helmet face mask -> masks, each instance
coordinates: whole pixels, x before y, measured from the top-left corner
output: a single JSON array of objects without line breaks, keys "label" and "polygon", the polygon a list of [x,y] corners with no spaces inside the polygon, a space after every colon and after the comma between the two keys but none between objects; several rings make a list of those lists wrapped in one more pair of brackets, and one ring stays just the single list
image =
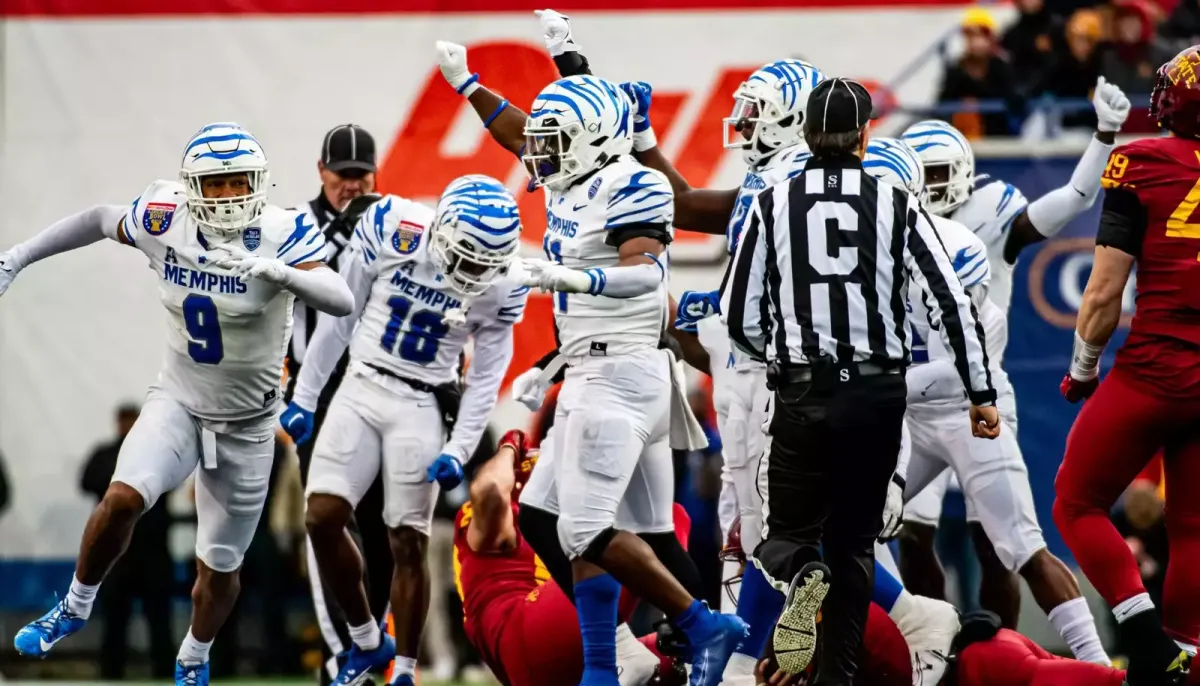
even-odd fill
[{"label": "helmet face mask", "polygon": [[469,175],[455,180],[448,186],[439,203],[430,241],[430,250],[436,266],[454,289],[465,296],[473,297],[482,294],[498,279],[506,273],[509,265],[519,249],[521,227],[516,203],[511,194],[498,181],[482,175]]},{"label": "helmet face mask", "polygon": [[551,83],[536,97],[524,130],[526,145],[521,158],[532,178],[532,186],[543,186],[556,191],[564,190],[581,177],[603,166],[615,157],[632,152],[632,101],[615,84],[593,76],[572,76]]},{"label": "helmet face mask", "polygon": [[969,199],[975,183],[973,152],[965,136],[954,127],[942,121],[928,120],[911,125],[902,135],[902,140],[916,152],[924,168],[926,199],[926,208],[930,213],[941,216],[947,216]]},{"label": "helmet face mask", "polygon": [[1200,73],[1200,45],[1188,47],[1158,69],[1150,100],[1150,115],[1161,127],[1178,136],[1200,140]]},{"label": "helmet face mask", "polygon": [[723,120],[723,146],[727,149],[740,149],[747,164],[756,165],[780,149],[803,143],[803,121],[805,108],[812,90],[825,76],[814,67],[799,60],[782,60],[764,66],[739,86],[734,95],[734,104],[730,115]]},{"label": "helmet face mask", "polygon": [[[234,236],[257,222],[266,205],[267,190],[269,186],[269,167],[261,146],[253,136],[234,123],[219,123],[203,127],[189,142],[184,152],[180,175],[187,195],[189,216],[207,233],[227,238]],[[247,193],[238,195],[217,194],[211,198],[205,189],[214,187],[213,181],[224,179],[226,188],[234,185],[239,176],[244,176]]]}]

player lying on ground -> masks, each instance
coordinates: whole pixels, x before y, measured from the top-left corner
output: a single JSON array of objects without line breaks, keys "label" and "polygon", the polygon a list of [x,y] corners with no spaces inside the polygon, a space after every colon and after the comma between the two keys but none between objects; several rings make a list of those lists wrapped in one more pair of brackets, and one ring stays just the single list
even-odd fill
[{"label": "player lying on ground", "polygon": [[[1179,647],[1194,654],[1200,632],[1200,501],[1195,495],[1200,483],[1200,225],[1194,213],[1200,196],[1200,142],[1200,46],[1192,46],[1159,68],[1151,99],[1151,114],[1171,136],[1139,140],[1113,150],[1103,177],[1107,192],[1097,234],[1094,263],[1079,311],[1072,362],[1061,389],[1068,401],[1087,399],[1068,436],[1064,460],[1056,481],[1055,521],[1081,567],[1112,609],[1130,652],[1129,685],[1176,683],[1186,666]],[[1147,593],[1133,555],[1107,515],[1112,505],[1159,450],[1163,449],[1166,484],[1166,524],[1171,550],[1160,617]],[[1135,261],[1137,265],[1137,302],[1129,334],[1105,380],[1097,385],[1100,355],[1122,317],[1122,299]],[[1200,683],[1200,670],[1195,670],[1190,683]]]},{"label": "player lying on ground", "polygon": [[[880,606],[872,605],[864,634],[863,665],[854,682],[855,686],[1125,686],[1125,672],[1111,667],[1052,655],[1023,635],[1001,627],[999,618],[988,611],[965,616],[962,629],[955,639],[949,669],[938,682],[922,677],[911,677],[907,671],[907,656],[909,649],[896,626]],[[802,677],[776,672],[773,657],[760,662],[756,675],[758,684],[777,686],[798,686],[804,683]]]},{"label": "player lying on ground", "polygon": [[[589,76],[574,76],[551,83],[535,99],[529,117],[482,86],[467,67],[466,50],[459,45],[437,43],[439,66],[448,83],[469,100],[497,142],[521,158],[536,184],[546,188],[547,230],[543,243],[548,260],[531,263],[529,283],[555,293],[555,317],[562,353],[570,363],[557,409],[563,448],[557,490],[563,510],[558,529],[560,544],[572,560],[575,597],[586,647],[584,683],[590,686],[617,684],[615,657],[615,609],[621,584],[657,607],[687,634],[693,649],[693,684],[713,686],[747,627],[741,620],[710,611],[670,574],[638,535],[617,526],[617,509],[625,505],[642,531],[668,531],[673,487],[670,471],[674,398],[685,394],[672,374],[668,352],[657,350],[667,310],[665,250],[672,239],[672,196],[665,178],[633,160],[630,104],[614,83]],[[630,503],[627,492],[634,475],[650,476],[643,501]]]},{"label": "player lying on ground", "polygon": [[208,125],[192,137],[184,151],[180,181],[156,181],[130,206],[101,205],[66,218],[0,256],[0,295],[20,270],[39,260],[109,238],[143,251],[160,282],[161,299],[168,312],[168,355],[158,382],[152,386],[135,426],[122,445],[110,487],[87,522],[71,589],[53,609],[16,633],[15,646],[22,654],[43,657],[58,641],[80,630],[89,616],[101,581],[126,547],[139,517],[161,497],[196,472],[197,568],[191,625],[177,659],[176,684],[207,685],[209,648],[238,598],[240,565],[255,532],[265,501],[274,453],[275,421],[294,296],[335,317],[349,314],[355,301],[343,279],[324,265],[325,238],[309,215],[267,205],[268,162],[259,142],[233,122]]},{"label": "player lying on ground", "polygon": [[[357,225],[342,272],[355,295],[358,316],[321,319],[311,340],[291,404],[280,420],[298,442],[311,435],[316,400],[349,343],[352,348],[347,380],[339,387],[314,450],[307,487],[307,524],[314,553],[323,576],[346,614],[354,644],[333,683],[352,686],[396,657],[392,684],[412,686],[430,592],[426,551],[438,486],[451,490],[463,479],[463,464],[478,446],[513,352],[513,325],[521,320],[529,289],[504,276],[519,247],[521,226],[516,201],[501,183],[483,175],[468,175],[450,182],[435,209],[389,194],[367,208]],[[363,566],[347,527],[356,506],[381,470],[384,475],[384,516],[395,564],[390,596],[397,640],[382,635],[370,608],[362,580]],[[476,350],[460,400],[458,360],[469,337]]]},{"label": "player lying on ground", "polygon": [[[504,435],[493,458],[479,468],[470,488],[470,500],[456,516],[454,562],[456,586],[464,605],[464,626],[469,640],[504,686],[577,686],[583,673],[583,644],[575,607],[557,583],[550,582],[550,574],[522,534],[517,497],[538,462],[522,432],[514,430]],[[616,653],[622,686],[642,686],[654,678],[661,661],[637,641],[624,624]],[[686,542],[690,523],[680,506],[674,505],[675,537]],[[629,593],[623,593],[618,616],[623,623],[629,616],[637,602]],[[556,552],[564,564],[569,564],[561,550]],[[653,646],[653,635],[646,644]]]}]

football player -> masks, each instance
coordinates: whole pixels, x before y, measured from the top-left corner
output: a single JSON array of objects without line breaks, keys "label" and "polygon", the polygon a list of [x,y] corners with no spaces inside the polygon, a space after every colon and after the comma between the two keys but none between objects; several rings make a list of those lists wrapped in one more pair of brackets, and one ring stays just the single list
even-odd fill
[{"label": "football player", "polygon": [[191,626],[179,653],[175,672],[177,685],[203,686],[209,682],[209,648],[239,594],[239,570],[262,513],[274,454],[275,416],[281,389],[283,354],[290,337],[294,296],[323,312],[342,317],[351,311],[354,299],[343,279],[324,265],[325,238],[309,215],[268,205],[269,166],[261,145],[250,133],[232,122],[206,125],[189,140],[183,154],[179,181],[155,181],[130,206],[100,205],[61,220],[33,238],[0,255],[0,295],[23,268],[45,258],[108,238],[143,251],[160,282],[161,299],[168,312],[168,355],[158,381],[150,388],[141,414],[121,448],[111,484],[87,523],[71,588],[54,608],[16,633],[15,646],[22,654],[44,657],[58,641],[80,630],[90,615],[100,583],[127,544],[139,516],[195,471],[198,526],[196,536],[197,577]]},{"label": "football player", "polygon": [[[1200,119],[1200,46],[1191,46],[1160,67],[1152,93],[1150,113],[1170,136],[1139,140],[1114,149],[1104,170],[1105,202],[1097,234],[1094,263],[1079,311],[1071,366],[1062,383],[1062,394],[1073,403],[1088,397],[1067,438],[1066,453],[1056,481],[1054,519],[1080,565],[1112,609],[1130,653],[1129,684],[1176,683],[1185,665],[1175,641],[1193,654],[1200,631],[1200,580],[1193,571],[1200,562],[1200,508],[1193,490],[1200,482],[1200,279],[1200,225],[1194,213],[1200,193]],[[1164,450],[1167,528],[1171,553],[1164,590],[1161,620],[1150,599],[1131,553],[1107,516],[1110,507],[1159,450]],[[1129,334],[1104,382],[1098,383],[1099,358],[1120,319],[1122,295],[1135,261],[1137,265],[1137,303]],[[1200,681],[1195,669],[1189,683]]]},{"label": "football player", "polygon": [[[438,42],[438,62],[448,83],[469,100],[495,140],[522,159],[536,186],[544,187],[548,220],[543,246],[548,260],[529,264],[528,282],[553,293],[561,354],[570,365],[557,404],[559,472],[559,542],[572,560],[575,597],[585,645],[584,683],[593,686],[616,684],[615,643],[617,595],[621,584],[663,611],[691,640],[694,684],[716,684],[733,649],[746,630],[739,619],[710,611],[671,576],[640,537],[613,527],[618,505],[628,503],[637,522],[669,532],[673,482],[654,475],[669,475],[671,412],[672,393],[684,393],[671,382],[670,353],[657,348],[667,317],[665,249],[672,237],[673,197],[666,179],[632,159],[632,105],[615,84],[592,76],[572,76],[551,83],[535,99],[529,116],[479,84],[467,67],[465,47]],[[635,472],[644,488],[629,489]]]},{"label": "football player", "polygon": [[[317,397],[352,338],[350,368],[334,399],[316,443],[307,486],[307,523],[316,560],[347,617],[354,643],[334,683],[345,686],[359,683],[397,654],[391,683],[412,686],[430,589],[425,557],[438,487],[453,489],[463,478],[463,463],[472,455],[485,428],[513,352],[513,325],[521,320],[529,288],[503,277],[519,247],[521,226],[516,202],[505,186],[487,176],[471,175],[454,180],[445,190],[435,210],[390,194],[368,206],[354,231],[351,260],[342,272],[354,293],[359,317],[322,318],[312,339],[291,404],[280,421],[298,443],[310,436]],[[396,640],[381,634],[362,584],[362,563],[346,527],[356,506],[381,469],[385,477],[384,517],[396,565],[391,588],[391,609],[397,621]],[[460,408],[457,387],[459,357],[469,337],[474,341],[474,354]]]},{"label": "football player", "polygon": [[[1029,204],[1017,188],[1001,180],[981,177],[976,185],[973,151],[963,134],[941,121],[919,122],[905,131],[902,138],[916,149],[924,164],[929,213],[958,221],[979,236],[985,244],[992,277],[987,294],[1003,315],[990,317],[985,324],[990,358],[1000,364],[1007,341],[1007,315],[1010,304],[1014,263],[1023,248],[1057,234],[1072,219],[1088,209],[1099,195],[1101,174],[1116,133],[1128,115],[1130,104],[1120,89],[1100,78],[1092,100],[1098,116],[1097,131],[1067,184]],[[995,557],[983,552],[980,559],[994,559],[1026,579],[1036,600],[1079,660],[1109,664],[1096,631],[1094,621],[1072,573],[1047,548],[1036,517],[1026,469],[1016,438],[1016,398],[1000,367],[992,371],[1003,387],[997,403],[1008,429],[1008,437],[985,446],[964,437],[950,425],[924,416],[910,415],[914,450],[918,455],[943,454],[944,459],[915,459],[909,469],[906,496],[915,496],[937,477],[946,461],[952,465],[966,497],[977,533],[974,539],[992,541]],[[931,381],[922,399],[960,402],[949,385]],[[985,599],[1011,597],[1007,574],[989,574],[989,579],[1003,586],[998,592],[984,593]],[[924,370],[932,376],[939,375],[939,366]],[[938,378],[945,377],[945,360]]]}]

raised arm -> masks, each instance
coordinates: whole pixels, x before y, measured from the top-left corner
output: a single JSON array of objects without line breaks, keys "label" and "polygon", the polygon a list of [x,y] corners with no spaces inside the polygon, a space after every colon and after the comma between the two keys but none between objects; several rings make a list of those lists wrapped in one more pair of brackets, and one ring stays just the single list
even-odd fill
[{"label": "raised arm", "polygon": [[134,245],[133,234],[125,230],[126,217],[134,212],[129,206],[115,205],[98,205],[59,220],[28,240],[15,246],[7,252],[0,253],[0,296],[4,293],[20,271],[31,264],[58,254],[81,248],[107,238],[129,245]]},{"label": "raised arm", "polygon": [[463,46],[438,40],[435,45],[439,67],[448,84],[459,94],[466,97],[495,141],[519,158],[525,144],[524,128],[527,117],[525,113],[479,83],[479,75],[469,71],[467,64],[467,50]]},{"label": "raised arm", "polygon": [[1097,130],[1076,167],[1067,185],[1053,190],[1031,203],[1013,222],[1004,249],[1005,261],[1014,264],[1022,248],[1056,235],[1073,219],[1089,209],[1098,197],[1102,184],[1102,178],[1114,146],[1116,133],[1120,130],[1130,111],[1130,102],[1120,88],[1100,77],[1096,85],[1093,102],[1098,118]]},{"label": "raised arm", "polygon": [[503,436],[493,457],[480,467],[471,483],[469,491],[471,518],[467,525],[467,543],[472,550],[478,552],[506,553],[516,549],[519,537],[514,519],[511,498],[516,482],[516,466],[526,458],[527,439],[522,431],[512,430]]}]

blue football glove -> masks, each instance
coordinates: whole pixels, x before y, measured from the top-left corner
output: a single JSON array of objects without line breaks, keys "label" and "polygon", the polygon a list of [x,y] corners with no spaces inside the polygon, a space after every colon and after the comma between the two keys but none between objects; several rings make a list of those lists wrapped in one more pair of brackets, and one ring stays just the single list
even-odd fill
[{"label": "blue football glove", "polygon": [[718,289],[709,292],[685,291],[678,301],[677,317],[675,321],[675,328],[683,330],[685,326],[693,325],[706,318],[719,313],[719,305],[720,293]]},{"label": "blue football glove", "polygon": [[441,454],[427,469],[427,482],[437,481],[443,490],[451,490],[457,487],[462,481],[464,477],[463,467],[458,458],[448,454]]},{"label": "blue football glove", "polygon": [[649,114],[652,98],[652,87],[646,82],[636,81],[638,82],[625,82],[618,85],[629,97],[634,105],[633,117],[634,133],[641,133],[651,128]]},{"label": "blue football glove", "polygon": [[311,438],[314,428],[314,413],[299,406],[294,402],[289,404],[280,417],[280,423],[285,432],[291,436],[296,445],[302,445]]}]

